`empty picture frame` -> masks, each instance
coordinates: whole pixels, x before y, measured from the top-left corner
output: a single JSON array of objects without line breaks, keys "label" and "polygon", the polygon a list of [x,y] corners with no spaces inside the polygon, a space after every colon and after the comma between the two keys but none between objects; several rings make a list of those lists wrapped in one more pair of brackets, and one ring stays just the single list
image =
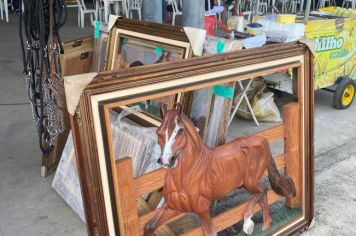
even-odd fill
[{"label": "empty picture frame", "polygon": [[[161,64],[124,71],[99,74],[89,86],[83,92],[76,112],[71,121],[83,198],[87,227],[89,235],[142,235],[144,225],[154,215],[154,210],[143,215],[138,214],[136,198],[161,188],[164,182],[165,170],[161,169],[133,179],[129,157],[120,162],[114,162],[110,123],[110,111],[119,107],[167,96],[171,96],[209,87],[287,70],[293,70],[293,81],[296,85],[295,101],[285,107],[285,119],[284,123],[269,130],[265,130],[257,134],[266,138],[271,142],[282,139],[285,144],[285,153],[278,157],[278,166],[284,169],[293,180],[296,186],[297,198],[283,200],[288,207],[301,209],[297,215],[268,234],[275,235],[291,235],[302,231],[309,227],[314,215],[313,210],[314,203],[313,190],[314,178],[313,155],[313,112],[314,106],[313,91],[312,54],[304,44],[296,43],[287,43],[267,46],[262,48],[245,50],[238,52],[190,59],[165,64]],[[241,218],[242,204],[216,216],[213,221],[219,232],[238,222]],[[282,198],[271,190],[268,195],[268,202],[272,204]],[[184,233],[184,235],[202,235],[202,230],[200,226]]]},{"label": "empty picture frame", "polygon": [[190,58],[192,55],[192,49],[188,38],[183,28],[182,27],[152,23],[123,18],[119,17],[117,20],[115,26],[110,30],[109,43],[107,50],[106,71],[119,70],[140,66],[160,63],[165,62],[170,62]]}]

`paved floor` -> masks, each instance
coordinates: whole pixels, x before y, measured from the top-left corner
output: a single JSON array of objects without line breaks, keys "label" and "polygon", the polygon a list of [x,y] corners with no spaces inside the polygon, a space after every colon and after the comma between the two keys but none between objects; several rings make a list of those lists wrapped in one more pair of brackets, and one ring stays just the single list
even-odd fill
[{"label": "paved floor", "polygon": [[[41,154],[38,148],[36,132],[31,119],[31,114],[26,93],[25,82],[21,74],[22,65],[17,34],[17,17],[12,15],[10,19],[10,25],[0,20],[0,82],[0,142],[0,235],[86,235],[85,225],[56,193],[51,187],[52,178],[42,179],[39,174],[39,169],[41,162]],[[316,129],[315,136],[316,158],[316,226],[306,235],[356,235],[356,229],[356,196],[356,121],[356,102],[350,109],[343,111],[334,110],[331,106],[332,97],[327,91],[316,91]],[[63,41],[75,39],[91,34],[91,28],[79,29],[76,24],[76,17],[72,15],[71,19],[62,32]]]},{"label": "paved floor", "polygon": [[[67,205],[51,187],[52,177],[45,179],[40,177],[41,154],[38,147],[38,142],[35,127],[32,121],[30,108],[27,97],[26,84],[21,73],[23,69],[17,29],[17,16],[10,14],[10,24],[0,21],[0,79],[1,83],[0,90],[0,202],[0,235],[12,236],[19,235],[86,235],[85,225],[72,211]],[[79,29],[76,24],[76,19],[74,15],[63,30],[63,41],[80,38],[91,34],[91,28]]]}]

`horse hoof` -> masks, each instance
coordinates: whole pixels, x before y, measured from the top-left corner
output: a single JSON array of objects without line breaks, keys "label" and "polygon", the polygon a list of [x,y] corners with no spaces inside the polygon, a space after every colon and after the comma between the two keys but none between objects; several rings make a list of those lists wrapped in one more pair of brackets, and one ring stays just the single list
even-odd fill
[{"label": "horse hoof", "polygon": [[264,222],[262,229],[262,231],[264,231],[268,229],[269,228],[270,228],[272,221],[267,221],[269,222]]},{"label": "horse hoof", "polygon": [[247,235],[251,235],[253,233],[254,227],[254,222],[250,219],[252,218],[248,218],[246,219],[245,220],[243,226],[243,230]]},{"label": "horse hoof", "polygon": [[149,222],[145,225],[144,234],[144,236],[149,236],[153,235],[153,229],[152,224],[153,223]]},{"label": "horse hoof", "polygon": [[217,236],[217,233],[215,232],[213,233],[207,234],[207,236]]}]

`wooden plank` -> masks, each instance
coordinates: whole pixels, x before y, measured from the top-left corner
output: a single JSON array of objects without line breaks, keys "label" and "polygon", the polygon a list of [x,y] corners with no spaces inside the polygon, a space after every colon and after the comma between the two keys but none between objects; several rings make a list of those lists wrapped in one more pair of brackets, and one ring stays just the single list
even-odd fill
[{"label": "wooden plank", "polygon": [[162,168],[148,173],[142,176],[135,178],[135,184],[136,196],[140,196],[149,193],[153,192],[153,191],[163,187],[166,173],[165,169]]},{"label": "wooden plank", "polygon": [[143,230],[144,228],[147,223],[148,222],[156,215],[159,210],[160,209],[156,209],[146,214],[139,218],[139,224],[141,235],[143,232]]},{"label": "wooden plank", "polygon": [[287,199],[286,203],[289,207],[293,208],[297,208],[301,206],[302,202],[302,159],[300,153],[301,142],[300,139],[301,135],[300,109],[300,105],[297,103],[290,103],[284,107],[283,114],[284,112],[284,122],[286,126],[285,150],[286,160],[286,174],[292,178],[295,185],[297,196],[291,199]]},{"label": "wooden plank", "polygon": [[[224,230],[224,229],[233,225],[243,219],[243,212],[246,206],[247,202],[244,203],[220,214],[213,219],[214,224],[218,232]],[[143,235],[143,231],[144,227],[148,221],[154,217],[158,211],[157,209],[145,215],[139,219],[140,223],[140,235]],[[277,194],[273,190],[269,190],[267,198],[268,198],[268,204],[270,205],[283,198],[283,197]],[[188,232],[182,235],[187,236],[194,236],[199,235],[204,236],[201,226]],[[167,222],[168,223],[183,217],[187,214],[183,213]],[[257,205],[254,209],[254,213],[258,212],[261,208]]]},{"label": "wooden plank", "polygon": [[[224,212],[213,218],[213,223],[217,231],[219,232],[229,227],[230,227],[240,221],[243,220],[243,213],[245,208],[248,203],[246,202],[236,207]],[[267,199],[268,197],[268,205],[270,205],[283,198],[283,197],[277,194],[271,190],[270,191],[269,189]],[[201,226],[188,232],[182,235],[185,236],[204,236],[203,230]],[[257,203],[253,211],[255,213],[262,209],[260,207]]]},{"label": "wooden plank", "polygon": [[[159,210],[160,209],[156,209],[139,218],[139,227],[140,235],[143,235],[144,231],[144,228],[147,223],[148,222],[156,215]],[[170,224],[169,223],[179,219],[186,216],[186,214],[184,213],[181,214],[173,218],[166,222],[166,224]],[[156,231],[156,235],[158,231],[157,232],[158,228]],[[163,227],[162,225],[159,229]]]},{"label": "wooden plank", "polygon": [[[137,200],[137,206],[139,214],[140,215],[147,213],[146,214],[152,211],[152,209],[142,197],[138,197]],[[175,235],[172,231],[167,225],[162,225],[164,226],[160,227],[157,229],[155,234],[158,236],[160,235],[165,236],[173,236]]]},{"label": "wooden plank", "polygon": [[138,215],[140,216],[146,214],[151,211],[152,211],[152,208],[150,208],[146,201],[140,196],[141,197],[137,197],[136,202],[137,200],[137,207]]},{"label": "wooden plank", "polygon": [[159,204],[163,197],[163,192],[158,190],[159,191],[155,191],[152,193],[150,195],[147,202],[150,208],[153,209],[157,208],[158,204]]},{"label": "wooden plank", "polygon": [[117,209],[119,217],[120,235],[129,235],[134,236],[139,235],[139,225],[137,209],[137,205],[134,185],[134,181],[132,167],[132,162],[131,158],[125,158],[116,161],[116,168],[120,171],[117,171],[118,195],[119,196],[118,200]]},{"label": "wooden plank", "polygon": [[258,132],[250,136],[257,136],[265,138],[271,143],[278,140],[283,139],[285,136],[285,125],[283,124],[278,126],[259,132]]},{"label": "wooden plank", "polygon": [[180,235],[188,231],[189,230],[199,226],[200,225],[200,221],[196,218],[193,218],[191,214],[185,214],[185,215],[172,222],[168,224],[167,224],[172,231],[173,231],[175,235]]}]

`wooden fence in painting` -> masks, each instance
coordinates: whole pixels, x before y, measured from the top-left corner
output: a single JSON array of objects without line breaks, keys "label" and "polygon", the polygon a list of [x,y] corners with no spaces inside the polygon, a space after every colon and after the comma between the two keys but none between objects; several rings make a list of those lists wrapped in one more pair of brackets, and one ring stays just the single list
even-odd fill
[{"label": "wooden fence in painting", "polygon": [[[117,205],[117,210],[119,218],[120,235],[131,235],[129,236],[143,235],[145,224],[154,217],[157,211],[155,207],[158,204],[150,204],[141,197],[163,188],[166,171],[165,169],[159,169],[136,178],[133,177],[132,166],[132,162],[130,158],[125,158],[116,161],[118,190]],[[264,137],[271,143],[280,140],[284,140],[284,153],[278,156],[273,157],[279,170],[284,169],[286,174],[292,178],[296,187],[297,196],[292,199],[286,199],[286,205],[292,208],[300,207],[302,203],[302,166],[301,149],[302,145],[301,138],[301,111],[299,103],[291,103],[284,106],[283,110],[284,118],[284,123],[275,127],[259,132],[253,135]],[[243,220],[243,213],[247,203],[245,202],[214,217],[213,222],[217,231],[221,231]],[[270,205],[284,198],[276,194],[273,190],[268,190],[268,204]],[[184,233],[185,236],[195,236],[204,235],[201,227],[197,227]],[[156,231],[156,235],[174,235],[168,226],[162,226]],[[253,212],[257,212],[261,209],[257,204]],[[170,222],[183,217],[183,214],[174,218]],[[265,176],[268,176],[266,171]]]}]

